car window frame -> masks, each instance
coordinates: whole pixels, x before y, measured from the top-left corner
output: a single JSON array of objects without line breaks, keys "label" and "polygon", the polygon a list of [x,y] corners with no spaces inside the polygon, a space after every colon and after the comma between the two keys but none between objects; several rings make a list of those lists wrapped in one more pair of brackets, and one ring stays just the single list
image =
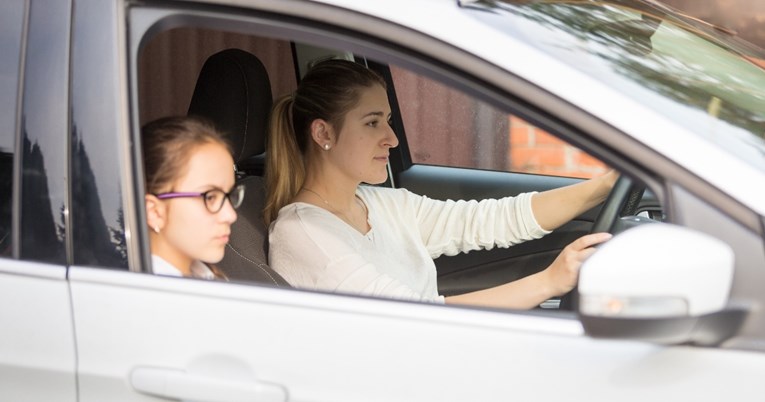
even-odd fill
[{"label": "car window frame", "polygon": [[[135,58],[137,51],[136,46],[149,39],[157,29],[164,29],[196,23],[203,28],[220,29],[307,43],[347,50],[370,58],[396,64],[417,73],[424,73],[427,77],[445,85],[450,86],[503,111],[513,114],[571,144],[584,150],[614,167],[621,166],[648,184],[659,186],[650,173],[641,171],[628,155],[616,153],[614,149],[587,138],[591,132],[607,131],[609,136],[619,132],[576,107],[556,98],[555,106],[547,106],[554,96],[519,77],[507,78],[513,74],[487,63],[461,49],[449,48],[453,53],[469,59],[472,68],[457,70],[461,63],[448,64],[452,61],[451,53],[440,60],[422,50],[406,48],[400,43],[385,40],[365,32],[345,29],[339,24],[270,13],[254,10],[233,15],[216,6],[154,10],[155,16],[131,16],[130,57]],[[508,91],[473,75],[471,69],[480,72],[491,69],[490,76],[502,75],[502,81],[509,81],[514,90]],[[395,169],[406,170],[412,163],[408,147],[401,145],[397,148],[400,155],[398,163],[392,163]],[[547,110],[560,111],[563,116],[577,116],[574,120],[580,128],[551,114]],[[151,7],[134,6],[132,11],[151,10]],[[142,31],[148,32],[148,37],[136,33]],[[152,19],[161,20],[161,24],[152,23]],[[633,140],[634,145],[644,149],[642,145]],[[408,33],[414,32],[404,27],[399,27]],[[131,71],[132,78],[135,82],[135,72]],[[131,94],[138,93],[133,87]]]},{"label": "car window frame", "polygon": [[[129,8],[130,29],[128,33],[130,92],[132,110],[139,110],[137,82],[138,68],[136,61],[141,47],[161,31],[184,26],[231,31],[240,33],[306,43],[324,47],[341,49],[373,59],[395,64],[454,88],[504,111],[511,113],[557,136],[561,139],[588,152],[613,167],[629,172],[651,188],[659,200],[663,199],[662,187],[652,174],[641,169],[626,155],[618,153],[584,134],[582,130],[558,118],[539,105],[476,78],[471,72],[449,64],[450,58],[444,61],[433,58],[430,54],[406,48],[394,42],[385,42],[380,38],[364,32],[342,29],[337,25],[309,19],[298,19],[293,16],[278,15],[256,10],[234,14],[215,6],[180,7],[171,9],[136,5]],[[393,176],[413,166],[404,134],[402,133],[399,146],[391,151],[390,166]],[[144,252],[143,266],[150,266],[147,228],[139,224],[140,241]],[[136,177],[143,177],[139,147],[134,147],[132,157],[133,171],[137,172]],[[470,57],[473,67],[497,69],[466,53],[463,49],[451,48],[455,52]],[[519,78],[524,95],[534,94],[550,95]],[[134,143],[141,144],[137,131],[139,116],[133,112],[132,121],[133,128],[132,139]],[[394,96],[390,98],[394,122],[402,121],[397,115],[399,106]],[[135,207],[138,222],[145,222],[145,213],[139,204]],[[141,181],[136,181],[137,195],[145,191]],[[579,120],[583,120],[583,112],[572,106],[567,106],[575,110]],[[590,116],[590,125],[603,124]],[[505,81],[516,81],[507,79],[509,75],[506,71],[502,73]],[[384,75],[390,72],[381,71]]]}]

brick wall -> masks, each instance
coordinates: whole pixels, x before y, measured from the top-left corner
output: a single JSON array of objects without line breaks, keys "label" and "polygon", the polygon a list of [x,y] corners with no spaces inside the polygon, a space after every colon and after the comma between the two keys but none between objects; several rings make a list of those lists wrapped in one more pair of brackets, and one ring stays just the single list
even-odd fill
[{"label": "brick wall", "polygon": [[519,118],[511,116],[509,124],[510,128],[508,151],[511,165],[510,170],[523,172],[561,176],[589,178],[603,173],[607,168],[602,162],[592,157],[588,154],[564,142]]}]

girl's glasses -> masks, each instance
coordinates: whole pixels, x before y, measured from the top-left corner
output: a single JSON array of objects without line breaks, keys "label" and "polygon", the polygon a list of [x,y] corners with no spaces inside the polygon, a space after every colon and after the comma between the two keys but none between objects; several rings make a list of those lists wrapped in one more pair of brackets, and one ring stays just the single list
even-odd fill
[{"label": "girl's glasses", "polygon": [[219,189],[212,189],[202,193],[188,192],[175,192],[156,194],[155,196],[160,199],[184,198],[189,197],[202,197],[206,208],[212,214],[219,212],[222,208],[226,199],[228,199],[234,209],[238,208],[241,204],[244,198],[245,189],[243,185],[236,185],[228,194]]}]

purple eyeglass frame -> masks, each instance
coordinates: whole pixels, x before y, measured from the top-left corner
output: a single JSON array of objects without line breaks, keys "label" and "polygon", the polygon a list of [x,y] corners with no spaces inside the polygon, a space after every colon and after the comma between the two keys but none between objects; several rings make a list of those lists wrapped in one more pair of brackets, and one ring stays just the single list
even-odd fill
[{"label": "purple eyeglass frame", "polygon": [[[244,192],[244,187],[241,185],[236,185],[231,191],[227,193],[220,189],[213,189],[203,192],[173,192],[157,194],[153,194],[159,199],[185,198],[198,197],[205,198],[208,193],[215,191],[223,192],[224,196],[224,200],[216,211],[212,211],[207,205],[207,202],[202,201],[210,213],[218,213],[222,209],[226,199],[231,203],[232,207],[236,210],[241,204],[241,199],[236,207],[231,200],[231,194],[238,191]],[[242,199],[244,198],[244,194],[242,194]]]}]

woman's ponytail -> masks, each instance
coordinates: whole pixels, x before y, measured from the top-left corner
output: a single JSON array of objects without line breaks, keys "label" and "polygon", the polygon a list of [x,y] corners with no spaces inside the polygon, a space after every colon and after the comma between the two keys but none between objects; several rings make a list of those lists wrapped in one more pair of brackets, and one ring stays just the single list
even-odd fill
[{"label": "woman's ponytail", "polygon": [[267,152],[265,176],[266,176],[267,196],[264,212],[264,217],[267,227],[276,218],[280,209],[291,201],[298,193],[305,179],[305,169],[302,156],[297,143],[297,138],[294,131],[291,112],[294,102],[294,95],[286,95],[277,100],[272,110],[267,143]]},{"label": "woman's ponytail", "polygon": [[275,220],[280,209],[292,201],[300,190],[306,178],[306,160],[318,145],[311,140],[310,127],[313,121],[320,119],[330,123],[337,132],[341,132],[346,113],[358,104],[363,89],[379,85],[384,89],[386,85],[382,77],[364,66],[351,61],[331,59],[320,62],[310,69],[300,83],[296,91],[277,100],[272,111],[267,144],[266,180],[268,193],[264,213],[264,218],[267,225]]}]

